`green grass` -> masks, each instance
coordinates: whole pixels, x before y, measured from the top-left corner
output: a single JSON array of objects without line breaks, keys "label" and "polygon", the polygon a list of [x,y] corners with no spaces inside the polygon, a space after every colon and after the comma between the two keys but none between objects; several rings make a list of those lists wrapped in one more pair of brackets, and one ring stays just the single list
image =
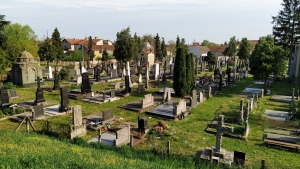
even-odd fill
[{"label": "green grass", "polygon": [[[21,132],[16,134],[8,131],[0,131],[5,136],[0,136],[0,145],[8,147],[1,149],[0,156],[5,162],[4,169],[8,166],[12,168],[24,168],[18,162],[23,158],[27,158],[25,154],[31,151],[24,148],[18,154],[16,149],[20,148],[19,145],[26,147],[38,146],[38,140],[45,139],[47,143],[43,149],[37,149],[41,155],[36,155],[35,149],[30,158],[37,159],[44,162],[39,166],[42,168],[60,168],[57,164],[53,164],[57,167],[51,167],[50,163],[54,163],[59,158],[63,159],[57,163],[66,168],[98,168],[93,165],[88,163],[103,164],[104,167],[113,168],[186,168],[192,168],[195,164],[197,168],[198,163],[192,157],[198,149],[215,146],[215,135],[204,132],[207,123],[211,122],[218,113],[222,113],[229,117],[233,117],[238,114],[240,98],[236,96],[241,93],[244,88],[249,87],[254,87],[252,77],[248,77],[236,83],[235,86],[225,88],[218,94],[207,100],[202,104],[192,110],[191,115],[182,121],[166,121],[170,128],[169,131],[173,134],[169,136],[163,136],[159,139],[150,136],[148,141],[133,149],[138,152],[147,152],[145,156],[154,156],[150,153],[155,149],[158,155],[162,155],[166,153],[166,144],[169,139],[171,142],[171,154],[176,157],[164,161],[164,159],[154,161],[152,166],[146,162],[144,166],[139,164],[139,160],[143,159],[142,163],[152,158],[133,156],[127,159],[128,154],[124,159],[122,152],[114,150],[114,148],[105,148],[106,157],[117,163],[127,163],[115,165],[118,167],[109,167],[109,160],[101,160],[102,154],[93,148],[84,146],[80,147],[58,140],[33,133],[28,134]],[[264,129],[274,126],[288,127],[289,125],[285,123],[280,123],[269,120],[262,116],[264,109],[275,109],[288,110],[292,107],[290,104],[274,102],[270,100],[270,96],[266,96],[259,100],[259,108],[256,106],[249,116],[250,134],[246,140],[223,137],[222,147],[228,150],[232,151],[236,150],[246,152],[248,168],[260,168],[261,160],[266,158],[266,166],[269,168],[297,168],[299,165],[298,160],[300,157],[299,152],[282,148],[266,146],[261,139]],[[123,117],[125,121],[136,122],[138,115],[147,116],[143,113],[137,113],[117,108],[117,106],[133,101],[142,99],[144,94],[155,92],[159,88],[151,88],[144,93],[122,98],[114,102],[101,104],[96,104],[84,102],[77,100],[70,100],[71,105],[81,104],[84,115],[100,112],[106,109],[113,108],[114,115]],[[272,94],[278,94],[291,95],[293,89],[299,87],[283,81],[273,83],[270,87]],[[34,99],[35,86],[25,88],[17,88],[17,93],[21,98],[11,101],[14,103],[27,100]],[[8,120],[0,121],[0,128],[4,130],[13,130],[19,125]],[[60,99],[58,90],[52,92],[45,92],[45,98],[59,104]],[[69,124],[70,114],[53,118],[48,121],[64,124]],[[109,89],[107,84],[91,85],[94,91],[100,91]],[[82,138],[87,140],[97,135],[95,131],[88,131],[87,135]],[[45,121],[36,121],[34,124],[37,129],[41,130]],[[65,148],[64,146],[68,147],[72,150],[69,155],[66,150],[56,151],[55,147]],[[152,118],[148,120],[150,126],[158,123],[159,119]],[[51,157],[48,151],[52,152],[52,148],[56,157]],[[20,131],[25,131],[25,125],[20,128]],[[13,150],[8,149],[11,147],[18,147]],[[185,157],[189,157],[187,161],[185,166]],[[164,86],[173,86],[169,83]],[[236,129],[241,133],[242,129]],[[25,139],[18,144],[18,141]],[[31,143],[35,139],[37,142]],[[52,146],[49,142],[54,142]],[[33,139],[29,141],[28,137]],[[79,156],[73,159],[75,155]],[[245,99],[244,105],[247,103]],[[165,161],[173,161],[169,163]],[[117,159],[122,157],[122,160]]]}]

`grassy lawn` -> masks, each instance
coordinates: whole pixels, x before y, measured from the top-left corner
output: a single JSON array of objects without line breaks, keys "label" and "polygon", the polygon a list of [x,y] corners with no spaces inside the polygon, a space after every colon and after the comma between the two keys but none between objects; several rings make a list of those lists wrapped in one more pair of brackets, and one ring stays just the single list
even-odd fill
[{"label": "grassy lawn", "polygon": [[[166,153],[167,140],[171,140],[171,154],[182,159],[186,157],[192,157],[196,151],[202,148],[215,146],[215,135],[205,132],[206,125],[213,120],[216,115],[220,113],[230,117],[238,117],[240,98],[237,96],[247,87],[259,87],[254,85],[252,77],[248,77],[238,82],[233,86],[229,86],[225,88],[219,93],[193,109],[190,116],[180,121],[166,121],[169,127],[170,136],[162,136],[158,138],[153,135],[144,143],[133,149],[139,152],[151,152],[154,150],[162,154]],[[12,156],[16,155],[16,161],[25,158],[25,153],[30,152],[31,143],[22,140],[19,144],[27,148],[22,148],[22,153],[18,154],[16,149],[20,148],[17,142],[24,139],[28,141],[33,138],[36,142],[32,143],[39,148],[32,152],[43,152],[40,158],[36,156],[32,157],[39,159],[45,163],[55,162],[55,157],[51,157],[47,150],[53,150],[58,156],[67,161],[70,160],[70,166],[66,163],[62,163],[68,168],[74,168],[78,165],[80,166],[76,168],[97,168],[97,163],[109,168],[109,161],[96,158],[101,156],[109,158],[118,163],[117,167],[111,168],[165,168],[190,168],[196,163],[182,161],[173,159],[174,165],[166,161],[157,159],[153,166],[149,163],[142,164],[144,161],[135,156],[131,158],[121,158],[124,160],[117,161],[124,155],[118,151],[109,151],[108,147],[103,152],[93,148],[79,147],[65,142],[67,141],[60,141],[33,133],[29,134],[21,132],[16,135],[12,132],[4,130],[13,130],[19,125],[8,120],[0,121],[0,137],[1,147],[0,158],[9,160],[4,166],[11,166],[11,168],[20,168],[19,166],[13,167],[14,161]],[[246,152],[248,168],[260,168],[261,160],[265,159],[267,168],[297,168],[300,155],[296,150],[291,150],[265,145],[262,140],[262,135],[265,129],[271,126],[291,127],[288,123],[281,123],[266,119],[263,115],[264,109],[282,110],[287,111],[291,108],[290,104],[274,102],[270,100],[272,94],[292,95],[292,88],[298,88],[296,85],[289,84],[285,81],[280,81],[275,83],[270,86],[271,94],[259,100],[259,107],[255,107],[249,116],[250,134],[246,140],[223,137],[222,147],[228,150],[232,151],[236,150]],[[147,116],[143,113],[139,113],[133,112],[116,107],[118,106],[133,101],[142,99],[144,94],[152,93],[160,88],[152,88],[143,93],[123,98],[119,100],[102,104],[97,104],[79,101],[80,100],[70,100],[70,105],[82,105],[83,115],[100,112],[107,109],[112,108],[115,116],[120,116],[127,122],[137,122],[138,115]],[[34,94],[36,87],[28,87],[24,88],[17,88],[17,93],[21,98],[11,101],[13,103],[35,99]],[[45,99],[59,104],[60,100],[59,90],[51,92],[45,92]],[[49,121],[57,122],[63,124],[68,124],[72,115],[68,114],[62,116],[52,117]],[[108,82],[104,84],[92,85],[92,91],[109,90]],[[87,135],[82,138],[87,140],[97,135],[96,131],[88,131]],[[34,125],[39,130],[43,128],[44,120],[39,121],[35,121]],[[149,126],[157,124],[160,119],[153,118],[149,119]],[[72,156],[80,156],[73,159],[68,157],[68,150]],[[67,147],[70,149],[60,151],[59,147]],[[172,86],[171,81],[165,85],[159,87]],[[20,131],[25,131],[25,125],[21,127]],[[60,165],[55,165],[49,168],[56,168]],[[3,140],[5,136],[10,141]],[[82,160],[82,165],[77,162]],[[121,162],[126,163],[122,167]],[[49,82],[48,86],[54,85]],[[43,147],[38,145],[43,143]],[[6,156],[9,152],[11,156]],[[246,99],[244,105],[248,102]],[[75,167],[71,167],[73,163]],[[94,165],[89,163],[96,163]]]}]

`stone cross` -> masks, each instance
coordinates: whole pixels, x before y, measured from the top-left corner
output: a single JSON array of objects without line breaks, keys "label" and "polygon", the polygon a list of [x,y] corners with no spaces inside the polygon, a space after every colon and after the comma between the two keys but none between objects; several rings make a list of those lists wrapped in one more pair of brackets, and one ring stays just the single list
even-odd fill
[{"label": "stone cross", "polygon": [[36,80],[37,82],[37,86],[39,90],[40,88],[40,81],[43,79],[40,79],[39,75]]},{"label": "stone cross", "polygon": [[229,126],[225,126],[224,123],[224,116],[219,114],[217,118],[218,119],[218,123],[216,124],[209,124],[208,127],[212,128],[216,128],[217,131],[216,136],[216,147],[215,152],[220,153],[221,148],[222,140],[223,131],[227,131],[232,132],[234,131],[234,128]]}]

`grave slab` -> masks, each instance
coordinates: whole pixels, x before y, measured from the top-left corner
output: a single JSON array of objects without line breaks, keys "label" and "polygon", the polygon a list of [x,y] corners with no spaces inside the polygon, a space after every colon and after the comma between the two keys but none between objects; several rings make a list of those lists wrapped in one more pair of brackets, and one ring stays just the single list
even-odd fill
[{"label": "grave slab", "polygon": [[273,95],[271,98],[271,100],[279,102],[291,102],[292,100],[292,96],[278,95]]},{"label": "grave slab", "polygon": [[268,117],[267,118],[279,121],[284,121],[288,120],[292,117],[292,113],[291,112],[281,111],[271,110],[265,109],[265,110],[264,114]]}]

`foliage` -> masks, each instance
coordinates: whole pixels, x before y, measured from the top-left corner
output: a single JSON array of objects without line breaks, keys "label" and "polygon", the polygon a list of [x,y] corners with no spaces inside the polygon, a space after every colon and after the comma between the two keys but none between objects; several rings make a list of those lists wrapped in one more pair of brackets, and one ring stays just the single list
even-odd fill
[{"label": "foliage", "polygon": [[133,38],[135,43],[134,52],[135,52],[134,54],[134,58],[135,60],[138,55],[142,46],[142,42],[140,37],[136,35],[138,34],[135,33]]},{"label": "foliage", "polygon": [[57,28],[55,28],[53,33],[52,34],[52,43],[55,48],[56,52],[56,56],[55,57],[56,59],[60,59],[64,58],[64,53],[63,44],[61,39],[60,34]]},{"label": "foliage", "polygon": [[114,47],[115,47],[114,51],[114,55],[117,60],[124,63],[124,62],[129,61],[133,58],[134,58],[134,53],[135,55],[134,48],[135,44],[133,39],[130,34],[130,27],[129,27],[125,29],[124,28],[121,32],[117,32],[116,37],[117,35],[116,43],[115,41]]},{"label": "foliage", "polygon": [[178,35],[177,34],[176,43],[176,51],[179,46],[180,44],[180,39]]},{"label": "foliage", "polygon": [[238,41],[237,41],[235,36],[234,35],[231,39],[230,37],[230,40],[228,44],[228,46],[225,50],[223,54],[226,56],[227,56],[231,57],[236,55],[237,49]]},{"label": "foliage", "polygon": [[165,43],[164,38],[162,38],[161,47],[161,53],[163,58],[165,58],[167,56],[167,52]]},{"label": "foliage", "polygon": [[202,41],[201,46],[209,46],[209,41],[207,40],[203,40],[203,43]]},{"label": "foliage", "polygon": [[5,51],[0,47],[0,74],[2,74],[6,73],[6,69],[11,66],[11,62],[7,59],[9,58]]},{"label": "foliage", "polygon": [[169,40],[168,42],[170,49],[169,48],[170,52],[170,55],[174,55],[175,54],[176,46],[176,42],[173,40]]},{"label": "foliage", "polygon": [[216,64],[217,63],[217,59],[212,51],[210,51],[208,52],[206,57],[204,57],[204,61],[206,61],[209,65],[210,68],[211,66]]},{"label": "foliage", "polygon": [[298,0],[283,0],[282,4],[281,4],[284,8],[279,11],[277,16],[272,16],[272,22],[270,23],[274,24],[273,29],[273,33],[275,41],[275,44],[283,46],[284,49],[289,50],[290,50],[290,59],[291,57],[294,45],[299,39],[300,30],[298,25],[300,24],[300,1]]},{"label": "foliage", "polygon": [[39,44],[39,48],[38,53],[41,61],[46,61],[50,62],[54,60],[55,59],[57,54],[56,47],[52,44],[51,43],[49,38],[47,37],[44,41]]},{"label": "foliage", "polygon": [[186,88],[187,86],[186,90],[186,94],[188,94],[194,89],[195,85],[195,81],[194,72],[195,72],[194,67],[194,58],[192,53],[188,53],[187,55],[186,53],[186,84],[187,82]]},{"label": "foliage", "polygon": [[153,46],[155,41],[154,36],[149,34],[144,34],[146,35],[143,35],[141,39],[142,39],[142,43],[143,42],[147,41],[149,44]]},{"label": "foliage", "polygon": [[239,46],[239,50],[237,55],[239,56],[239,59],[249,59],[250,55],[250,50],[251,50],[250,46],[251,48],[250,42],[246,39],[248,38],[242,38],[241,42]]},{"label": "foliage", "polygon": [[[62,59],[65,61],[81,61],[82,59],[82,51],[81,50],[77,50],[73,52],[72,52],[70,56],[67,56]],[[88,56],[84,56],[84,60],[88,60]]]},{"label": "foliage", "polygon": [[176,56],[174,68],[173,84],[173,88],[176,94],[176,95],[181,97],[186,95],[187,93],[187,86],[186,67],[186,56],[188,51],[186,46],[179,43],[179,44],[176,50]]},{"label": "foliage", "polygon": [[4,42],[3,48],[8,57],[6,58],[11,62],[15,62],[20,55],[20,53],[26,49],[26,51],[30,53],[35,57],[37,56],[38,47],[37,44],[37,37],[32,29],[27,25],[23,26],[17,23],[13,24],[7,25],[4,28],[5,44]]},{"label": "foliage", "polygon": [[92,61],[94,59],[95,55],[93,50],[92,49],[93,44],[94,46],[93,41],[91,36],[89,36],[88,45],[87,56],[88,54],[89,60],[90,61]]},{"label": "foliage", "polygon": [[0,13],[0,48],[2,48],[3,44],[5,41],[5,37],[3,33],[4,28],[5,26],[10,24],[10,21],[6,21],[5,19],[5,15],[1,15]]},{"label": "foliage", "polygon": [[2,110],[3,114],[7,116],[15,115],[14,114],[14,112],[12,108],[6,108]]},{"label": "foliage", "polygon": [[154,37],[155,41],[154,45],[155,51],[155,58],[159,60],[163,59],[162,58],[162,54],[161,47],[160,38],[158,34],[158,32],[155,38]]},{"label": "foliage", "polygon": [[273,73],[279,74],[283,74],[285,69],[285,63],[286,65],[285,59],[287,54],[285,50],[280,46],[275,46],[274,43],[274,38],[270,36],[265,36],[267,37],[261,37],[259,40],[258,44],[256,44],[255,48],[249,60],[250,62],[249,66],[251,70],[250,72],[254,75],[254,79],[258,80],[263,79],[266,81],[270,74]]},{"label": "foliage", "polygon": [[13,82],[8,82],[4,84],[9,88],[7,89],[12,89],[14,86]]},{"label": "foliage", "polygon": [[69,70],[65,67],[64,67],[60,70],[59,75],[60,79],[63,80],[69,80],[70,76],[69,78]]},{"label": "foliage", "polygon": [[104,61],[110,60],[109,59],[109,55],[106,49],[104,49],[101,60]]}]

